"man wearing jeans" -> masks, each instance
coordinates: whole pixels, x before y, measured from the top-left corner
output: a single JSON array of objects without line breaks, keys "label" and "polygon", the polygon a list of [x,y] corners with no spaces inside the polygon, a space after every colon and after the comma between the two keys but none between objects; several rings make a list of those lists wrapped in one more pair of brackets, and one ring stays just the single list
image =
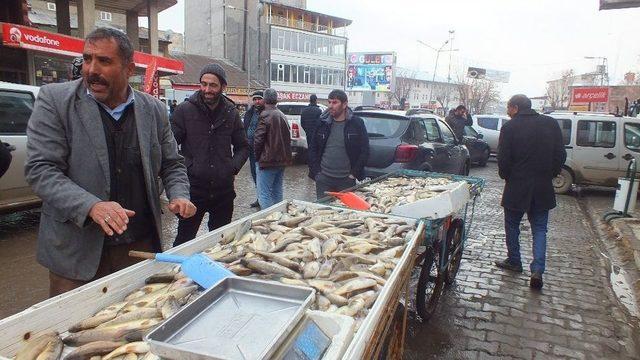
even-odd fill
[{"label": "man wearing jeans", "polygon": [[344,91],[337,89],[328,94],[329,109],[321,117],[313,136],[313,140],[309,142],[309,176],[316,181],[316,191],[318,199],[324,197],[326,191],[340,191],[355,185],[355,179],[362,180],[364,176],[364,169],[369,153],[369,143],[367,130],[362,119],[354,115],[348,107],[348,98]]},{"label": "man wearing jeans", "polygon": [[276,106],[277,102],[277,92],[273,89],[266,89],[263,95],[265,106],[261,114],[254,136],[254,150],[257,163],[256,176],[258,199],[261,209],[265,209],[283,200],[283,179],[285,166],[290,165],[292,161],[290,130],[286,117]]},{"label": "man wearing jeans", "polygon": [[506,181],[502,199],[502,206],[504,207],[506,240],[508,256],[505,260],[495,262],[496,266],[513,271],[522,272],[519,241],[519,226],[525,212],[531,225],[533,239],[533,260],[530,266],[531,275],[530,288],[541,289],[543,285],[542,276],[545,270],[546,239],[549,210],[556,206],[555,194],[552,182],[553,178],[559,174],[566,158],[561,129],[555,119],[537,113],[531,109],[531,101],[524,95],[515,95],[509,100],[507,111],[512,120],[501,127],[498,150],[499,176]]}]

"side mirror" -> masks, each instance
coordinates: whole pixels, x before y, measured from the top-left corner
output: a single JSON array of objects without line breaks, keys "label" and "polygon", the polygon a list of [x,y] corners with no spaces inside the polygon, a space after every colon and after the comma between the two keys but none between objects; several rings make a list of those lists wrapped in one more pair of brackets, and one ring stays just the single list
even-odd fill
[{"label": "side mirror", "polygon": [[484,135],[483,137],[483,134],[477,133],[476,136],[477,139],[483,139]]}]

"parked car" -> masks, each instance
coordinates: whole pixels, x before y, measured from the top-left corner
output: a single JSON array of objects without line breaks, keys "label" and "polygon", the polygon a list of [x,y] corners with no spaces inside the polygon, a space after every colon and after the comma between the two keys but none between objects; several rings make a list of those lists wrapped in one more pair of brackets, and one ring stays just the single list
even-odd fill
[{"label": "parked car", "polygon": [[354,112],[363,119],[369,135],[370,149],[369,159],[365,169],[365,177],[374,178],[401,169],[406,169],[468,175],[469,170],[470,158],[468,149],[456,138],[452,131],[442,118],[431,114],[421,114],[409,116],[403,111],[393,111],[370,110]]},{"label": "parked car", "polygon": [[[293,154],[295,158],[301,161],[306,159],[306,153],[308,149],[308,145],[306,135],[301,125],[300,118],[301,113],[304,108],[309,105],[308,103],[298,102],[281,102],[277,104],[277,108],[283,112],[287,117],[291,133],[291,145]],[[325,105],[319,104],[318,105],[323,112],[328,108]]]},{"label": "parked car", "polygon": [[488,143],[490,149],[490,153],[493,154],[497,153],[499,136],[501,127],[511,119],[505,115],[473,115],[473,124],[472,126],[478,133],[483,135],[483,139]]},{"label": "parked car", "polygon": [[26,131],[28,120],[33,110],[34,103],[40,87],[0,82],[0,141],[10,148],[13,157],[12,162],[8,170],[0,179],[0,214],[28,208],[40,206],[41,201],[34,193],[25,180],[24,169],[26,158]]},{"label": "parked car", "polygon": [[640,156],[640,119],[633,117],[620,117],[612,115],[589,113],[578,113],[555,112],[547,114],[557,120],[563,133],[563,140],[567,154],[567,158],[559,176],[554,179],[553,183],[556,193],[567,193],[571,188],[572,184],[581,185],[594,185],[616,187],[618,178],[625,176],[629,161]]},{"label": "parked car", "polygon": [[487,142],[483,139],[483,135],[478,133],[477,131],[470,126],[466,126],[464,129],[464,139],[463,143],[467,148],[470,154],[471,162],[477,164],[481,166],[486,166],[488,160],[490,156],[490,148]]}]

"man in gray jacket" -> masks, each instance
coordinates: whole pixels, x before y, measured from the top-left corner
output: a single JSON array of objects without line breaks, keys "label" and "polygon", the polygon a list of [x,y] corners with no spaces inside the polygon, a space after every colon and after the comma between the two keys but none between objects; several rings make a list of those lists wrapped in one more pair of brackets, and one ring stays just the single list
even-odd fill
[{"label": "man in gray jacket", "polygon": [[128,84],[128,78],[134,73],[133,48],[126,35],[117,30],[100,28],[87,35],[83,52],[82,79],[65,83],[42,86],[27,128],[27,146],[26,179],[43,201],[37,249],[37,261],[50,270],[50,296],[54,296],[133,264],[128,255],[128,250],[160,251],[161,226],[159,192],[157,178],[161,177],[170,202],[167,209],[184,217],[192,216],[196,209],[189,199],[189,185],[183,160],[180,156],[162,103],[149,95],[133,90]]}]

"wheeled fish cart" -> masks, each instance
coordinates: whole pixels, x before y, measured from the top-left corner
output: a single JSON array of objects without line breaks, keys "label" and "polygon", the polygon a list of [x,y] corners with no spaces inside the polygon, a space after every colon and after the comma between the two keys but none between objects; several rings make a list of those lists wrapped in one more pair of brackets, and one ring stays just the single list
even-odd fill
[{"label": "wheeled fish cart", "polygon": [[[222,264],[239,277],[248,277],[245,282],[222,280],[205,291],[180,271],[179,265],[147,260],[71,291],[42,302],[10,317],[0,320],[0,359],[9,359],[19,354],[48,355],[52,358],[80,359],[98,355],[105,359],[119,358],[124,355],[141,359],[160,359],[152,350],[161,348],[163,359],[187,359],[246,358],[240,350],[237,356],[231,352],[211,354],[202,353],[199,348],[181,345],[176,339],[187,329],[193,334],[250,347],[256,358],[352,359],[372,359],[378,352],[382,331],[393,316],[400,292],[406,291],[420,241],[424,236],[425,223],[404,217],[359,212],[338,207],[292,200],[287,200],[197,238],[166,252],[179,255],[202,253]],[[260,338],[248,345],[245,340],[260,336],[255,329],[264,328],[264,319],[279,312],[277,331],[268,339]]]},{"label": "wheeled fish cart", "polygon": [[[341,192],[353,192],[366,201],[372,207],[367,211],[379,214],[390,214],[412,218],[424,225],[425,230],[420,240],[420,248],[413,263],[421,269],[416,292],[416,309],[423,321],[427,321],[435,312],[440,297],[445,287],[453,282],[460,266],[466,240],[472,225],[476,202],[484,188],[485,180],[476,177],[407,170],[401,170],[370,180],[365,181]],[[337,206],[344,206],[335,197],[325,197],[318,202]],[[397,336],[405,336],[404,332],[390,332]],[[398,340],[402,345],[404,337]],[[403,320],[406,319],[406,306]]]}]

